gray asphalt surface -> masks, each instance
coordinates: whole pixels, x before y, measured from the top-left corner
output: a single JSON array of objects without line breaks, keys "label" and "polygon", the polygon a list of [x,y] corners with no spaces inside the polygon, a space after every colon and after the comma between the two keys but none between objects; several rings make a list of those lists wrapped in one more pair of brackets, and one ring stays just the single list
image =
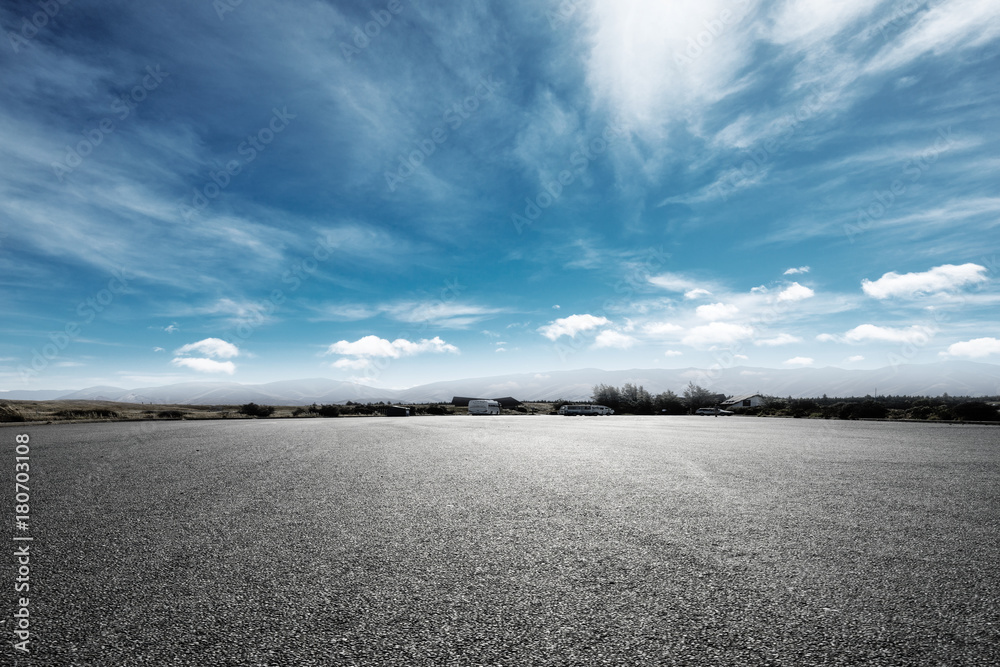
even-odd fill
[{"label": "gray asphalt surface", "polygon": [[[997,665],[1000,656],[1000,430],[991,427],[694,417],[527,417],[505,416],[61,425],[2,428],[5,488],[13,490],[14,432],[31,435],[31,655],[2,647],[15,665]],[[9,640],[15,594],[5,582],[4,630]],[[0,507],[13,521],[13,493],[4,492]],[[4,572],[14,580],[14,559],[8,555]]]}]

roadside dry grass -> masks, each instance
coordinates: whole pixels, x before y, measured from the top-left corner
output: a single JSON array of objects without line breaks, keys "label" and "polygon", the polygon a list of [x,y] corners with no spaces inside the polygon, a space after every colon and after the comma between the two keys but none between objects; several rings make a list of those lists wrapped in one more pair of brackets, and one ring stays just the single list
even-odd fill
[{"label": "roadside dry grass", "polygon": [[[29,401],[12,401],[0,403],[0,422],[70,422],[117,421],[244,418],[238,411],[238,406],[223,406],[139,404],[85,400]],[[289,417],[294,408],[288,408]]]},{"label": "roadside dry grass", "polygon": [[[240,413],[240,406],[230,405],[141,404],[88,400],[64,400],[30,401],[11,400],[0,403],[0,423],[78,423],[110,421],[214,420],[221,419],[252,419]],[[322,418],[310,413],[293,414],[298,410],[309,406],[275,406],[275,410],[269,419],[292,418]],[[545,414],[551,412],[551,405],[546,403],[525,403],[524,407],[528,413]],[[457,415],[468,415],[467,407],[448,406],[448,410]],[[426,411],[431,404],[407,404],[418,408],[418,414]],[[356,417],[361,415],[345,414],[344,417]],[[506,411],[516,415],[520,412]]]}]

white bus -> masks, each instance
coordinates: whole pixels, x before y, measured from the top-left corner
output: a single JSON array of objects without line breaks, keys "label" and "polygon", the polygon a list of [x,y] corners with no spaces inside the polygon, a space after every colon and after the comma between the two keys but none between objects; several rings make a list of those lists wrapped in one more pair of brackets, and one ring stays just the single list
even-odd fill
[{"label": "white bus", "polygon": [[468,411],[470,415],[500,415],[500,403],[494,400],[479,399],[469,400]]},{"label": "white bus", "polygon": [[615,414],[612,409],[602,405],[581,405],[564,405],[558,410],[558,414],[569,416],[586,416],[609,415]]}]

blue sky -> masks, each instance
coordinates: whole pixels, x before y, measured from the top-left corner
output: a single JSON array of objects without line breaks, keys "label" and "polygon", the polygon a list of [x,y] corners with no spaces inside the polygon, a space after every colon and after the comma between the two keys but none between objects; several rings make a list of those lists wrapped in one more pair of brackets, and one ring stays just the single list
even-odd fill
[{"label": "blue sky", "polygon": [[867,368],[955,359],[1000,361],[997,237],[1000,160],[1000,20],[992,1],[815,2],[566,0],[562,2],[210,2],[4,2],[0,56],[0,389],[78,388],[102,383],[129,388],[193,380],[254,382],[323,376],[396,388],[460,377],[591,367],[610,369],[730,366]]}]

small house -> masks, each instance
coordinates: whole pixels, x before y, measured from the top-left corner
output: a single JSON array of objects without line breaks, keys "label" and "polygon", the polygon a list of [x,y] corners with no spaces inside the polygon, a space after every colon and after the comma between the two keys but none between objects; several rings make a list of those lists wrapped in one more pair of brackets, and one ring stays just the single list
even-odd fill
[{"label": "small house", "polygon": [[737,408],[743,408],[758,407],[762,405],[765,399],[762,395],[756,393],[736,396],[728,398],[720,404],[722,408],[728,409]]}]

